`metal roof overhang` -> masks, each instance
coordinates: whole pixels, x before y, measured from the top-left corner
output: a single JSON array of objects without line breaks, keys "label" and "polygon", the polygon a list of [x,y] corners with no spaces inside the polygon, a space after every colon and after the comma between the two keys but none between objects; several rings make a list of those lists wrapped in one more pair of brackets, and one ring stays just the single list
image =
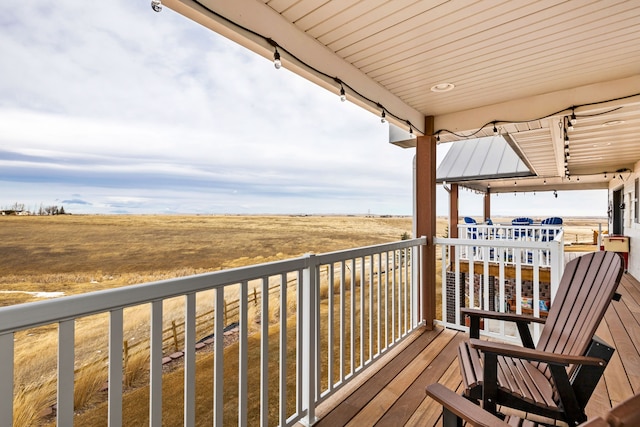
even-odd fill
[{"label": "metal roof overhang", "polygon": [[[640,2],[613,0],[605,2],[543,0],[527,3],[505,1],[365,2],[353,0],[161,0],[164,5],[267,58],[273,58],[275,45],[281,54],[284,67],[337,94],[342,83],[349,100],[377,115],[386,110],[388,121],[406,130],[410,125],[416,134],[422,133],[426,116],[432,116],[441,143],[493,135],[494,124],[509,141],[534,174],[534,178],[518,178],[518,191],[557,189],[608,188],[609,181],[634,168],[640,157]],[[466,183],[491,192],[514,191],[514,183],[494,177]],[[450,92],[436,93],[429,89],[446,81],[456,85]],[[565,121],[573,112],[578,120],[572,131],[564,131]],[[569,136],[570,157],[565,168],[565,134]],[[416,145],[410,138],[401,141],[404,146]]]}]

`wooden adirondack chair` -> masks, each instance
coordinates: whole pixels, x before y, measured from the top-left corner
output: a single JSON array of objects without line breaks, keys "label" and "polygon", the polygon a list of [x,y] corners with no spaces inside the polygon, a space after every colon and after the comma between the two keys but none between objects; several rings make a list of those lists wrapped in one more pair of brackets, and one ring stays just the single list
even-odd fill
[{"label": "wooden adirondack chair", "polygon": [[[462,309],[463,314],[470,316],[470,340],[461,344],[459,348],[459,358],[460,370],[465,388],[464,395],[471,400],[482,400],[484,409],[494,413],[498,404],[527,412],[565,421],[570,425],[577,425],[586,420],[584,409],[614,350],[595,336],[595,332],[616,290],[623,273],[623,263],[620,255],[613,252],[593,252],[577,258],[567,264],[555,298],[545,319],[513,314],[484,311],[466,308]],[[480,317],[515,321],[524,347],[479,340]],[[534,346],[528,326],[530,322],[545,323],[538,343]]]},{"label": "wooden adirondack chair", "polygon": [[[540,425],[534,422],[522,420],[512,416],[503,420],[482,409],[437,382],[426,387],[426,393],[443,406],[443,416],[442,423],[443,427],[456,427],[462,425],[460,421],[465,421],[467,426],[480,427],[535,427]],[[594,418],[579,426],[581,427],[623,427],[640,426],[640,393],[617,405],[601,417]]]}]

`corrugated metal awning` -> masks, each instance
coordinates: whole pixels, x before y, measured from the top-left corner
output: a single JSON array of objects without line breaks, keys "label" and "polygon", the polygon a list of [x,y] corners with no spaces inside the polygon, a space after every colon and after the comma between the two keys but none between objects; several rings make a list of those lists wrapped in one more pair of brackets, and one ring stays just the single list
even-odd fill
[{"label": "corrugated metal awning", "polygon": [[457,182],[492,179],[534,176],[525,163],[511,147],[502,136],[494,136],[454,142],[438,168],[436,175],[437,182]]}]

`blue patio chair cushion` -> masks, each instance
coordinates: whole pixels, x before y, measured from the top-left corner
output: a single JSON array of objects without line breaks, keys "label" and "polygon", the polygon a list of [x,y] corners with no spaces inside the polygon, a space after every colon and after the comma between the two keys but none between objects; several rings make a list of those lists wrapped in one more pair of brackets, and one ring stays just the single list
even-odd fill
[{"label": "blue patio chair cushion", "polygon": [[512,225],[530,225],[534,222],[533,221],[531,218],[525,217],[519,217],[512,220]]}]

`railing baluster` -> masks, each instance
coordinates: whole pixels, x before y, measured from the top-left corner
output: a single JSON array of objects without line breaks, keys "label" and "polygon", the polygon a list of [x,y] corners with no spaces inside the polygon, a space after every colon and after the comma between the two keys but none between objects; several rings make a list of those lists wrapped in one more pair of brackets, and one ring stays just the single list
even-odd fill
[{"label": "railing baluster", "polygon": [[[454,264],[455,262],[455,276],[454,280],[455,296],[454,304],[455,310],[455,324],[460,326],[461,322],[461,317],[459,307],[461,303],[462,286],[460,274],[460,264],[461,250],[456,250]],[[471,303],[471,296],[470,301]]]},{"label": "railing baluster", "polygon": [[396,307],[397,302],[396,287],[396,276],[395,259],[396,251],[391,251],[387,253],[388,266],[390,267],[391,278],[390,282],[391,290],[391,343],[395,343],[396,341],[397,322]]},{"label": "railing baluster", "polygon": [[75,341],[74,337],[75,329],[75,321],[72,319],[63,321],[59,323],[58,339],[58,371],[57,394],[57,413],[56,418],[58,426],[72,426],[74,413],[74,375]]},{"label": "railing baluster", "polygon": [[269,347],[269,293],[268,278],[264,277],[261,284],[262,300],[260,320],[261,319],[260,333],[261,347],[260,353],[261,367],[260,371],[261,375],[260,400],[260,426],[265,427],[269,426],[269,370],[268,355]]},{"label": "railing baluster", "polygon": [[190,427],[195,425],[195,380],[196,376],[195,355],[195,333],[196,297],[196,293],[188,293],[185,299],[185,326],[184,371],[184,427]]},{"label": "railing baluster", "polygon": [[364,257],[359,258],[360,262],[360,276],[359,285],[360,293],[359,291],[360,301],[360,358],[360,367],[364,367],[365,358],[364,351],[366,338],[364,325],[365,315],[365,278]]},{"label": "railing baluster", "polygon": [[345,334],[346,323],[345,304],[346,304],[345,297],[346,276],[345,275],[345,261],[343,260],[341,261],[340,276],[340,319],[339,323],[340,327],[340,382],[342,383],[345,379],[345,349],[346,345]]},{"label": "railing baluster", "polygon": [[162,368],[163,346],[163,300],[156,300],[151,303],[150,340],[150,379],[149,426],[158,426],[162,425]]},{"label": "railing baluster", "polygon": [[384,344],[383,348],[386,349],[389,342],[389,294],[388,290],[389,274],[389,259],[388,252],[385,252],[384,255],[385,271],[384,269],[384,314],[383,318],[385,333],[385,337]]},{"label": "railing baluster", "polygon": [[10,426],[13,422],[13,410],[14,366],[14,333],[0,334],[0,360],[3,360],[0,364],[0,425],[5,426]]},{"label": "railing baluster", "polygon": [[328,364],[327,368],[328,382],[328,389],[332,390],[334,386],[334,339],[335,341],[334,332],[334,324],[335,320],[334,311],[334,282],[335,278],[334,263],[330,263],[328,266],[328,317],[327,322],[328,332],[327,342]]},{"label": "railing baluster", "polygon": [[[304,385],[302,384],[303,372],[303,359],[305,356],[303,349],[304,326],[301,321],[303,314],[303,287],[304,279],[302,270],[297,270],[297,291],[296,318],[297,340],[296,353],[297,357],[296,361],[297,371],[297,381],[296,385],[297,389],[296,410],[296,414],[301,414],[304,408],[303,395],[303,389]],[[334,283],[330,280],[330,296],[333,289],[332,285]],[[331,378],[328,383],[330,388],[332,384]]]},{"label": "railing baluster", "polygon": [[377,353],[381,352],[382,345],[381,341],[382,337],[382,317],[381,315],[382,305],[381,301],[382,297],[382,267],[381,254],[379,251],[377,254],[377,314]]},{"label": "railing baluster", "polygon": [[368,279],[369,296],[369,356],[368,360],[371,361],[373,359],[374,339],[374,298],[373,300],[374,292],[374,259],[373,255],[368,256],[369,264],[369,281]]},{"label": "railing baluster", "polygon": [[108,397],[108,423],[109,427],[117,427],[122,425],[122,392],[123,388],[122,384],[123,378],[123,308],[110,311],[109,338],[109,348]]},{"label": "railing baluster", "polygon": [[307,412],[306,416],[303,422],[307,425],[312,426],[316,421],[315,411],[316,369],[316,362],[317,358],[316,353],[316,315],[316,276],[315,272],[318,265],[315,255],[309,255],[309,266],[304,270],[303,287],[303,315],[302,322],[304,326],[303,356],[303,395],[304,405]]},{"label": "railing baluster", "polygon": [[[223,426],[224,414],[224,321],[224,287],[219,287],[215,289],[214,312],[214,364],[213,369],[214,381],[213,385],[214,391],[213,402],[213,410],[214,414],[213,425],[219,427]],[[263,300],[268,298],[268,293],[262,293]]]},{"label": "railing baluster", "polygon": [[355,337],[356,301],[356,274],[355,258],[350,259],[351,270],[350,268],[351,273],[350,288],[351,289],[350,296],[350,314],[349,318],[350,336],[350,374],[352,375],[356,372],[355,359],[356,352],[355,343]]},{"label": "railing baluster", "polygon": [[248,318],[248,283],[246,280],[241,282],[240,286],[239,317],[239,338],[238,342],[239,346],[238,383],[238,427],[246,427],[248,423],[247,417],[248,409]]},{"label": "railing baluster", "polygon": [[287,417],[286,411],[287,403],[287,345],[287,285],[286,274],[282,273],[280,277],[280,295],[279,308],[280,314],[279,319],[280,323],[279,350],[279,360],[280,364],[279,369],[279,416],[280,426],[285,426]]}]

